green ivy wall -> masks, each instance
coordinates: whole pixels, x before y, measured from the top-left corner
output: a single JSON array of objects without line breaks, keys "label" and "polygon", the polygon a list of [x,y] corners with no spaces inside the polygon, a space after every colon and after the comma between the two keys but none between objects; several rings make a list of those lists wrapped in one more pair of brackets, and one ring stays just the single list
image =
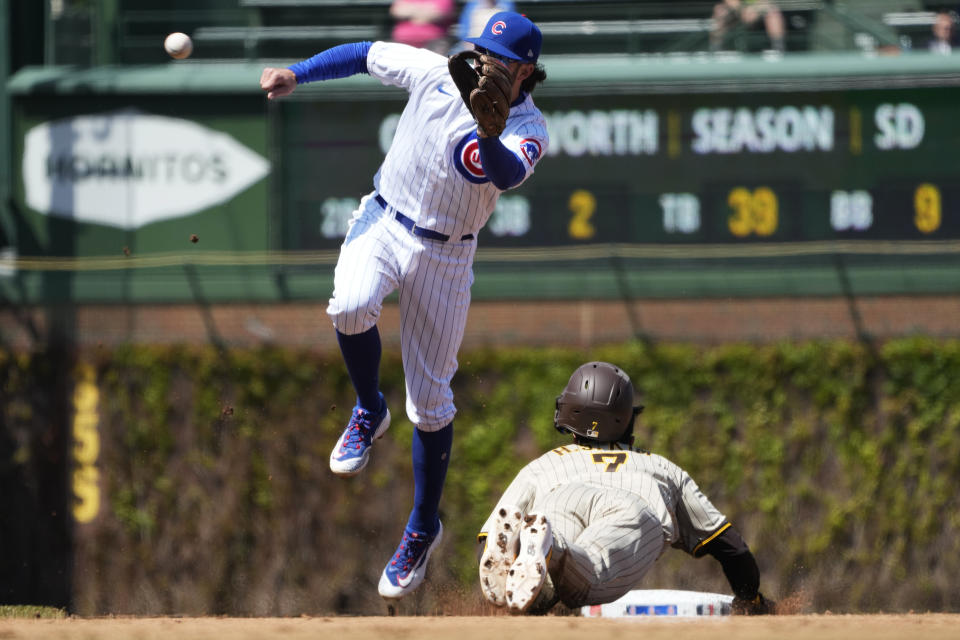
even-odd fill
[{"label": "green ivy wall", "polygon": [[[410,605],[417,611],[457,613],[483,611],[475,578],[474,535],[501,491],[525,461],[566,440],[552,428],[553,401],[574,368],[587,359],[609,360],[629,371],[645,405],[637,442],[680,463],[745,535],[761,566],[763,591],[812,611],[960,610],[956,577],[960,572],[960,342],[915,338],[874,345],[845,342],[717,346],[620,344],[585,352],[557,349],[465,352],[454,384],[458,407],[453,455],[441,512],[448,535],[431,563],[429,581]],[[96,389],[96,457],[71,448],[74,466],[94,466],[98,482],[81,488],[77,474],[65,474],[68,489],[88,501],[93,490],[99,506],[91,520],[72,524],[71,608],[79,613],[292,615],[330,613],[376,614],[384,611],[375,584],[401,533],[411,503],[410,424],[403,412],[403,378],[398,358],[385,358],[381,381],[394,415],[393,427],[374,449],[370,467],[356,479],[338,479],[329,472],[326,460],[354,402],[339,355],[277,349],[223,351],[210,347],[135,347],[69,355],[0,353],[3,476],[32,489],[38,459],[47,457],[50,407],[64,404],[50,382],[56,367],[90,365],[87,381]],[[717,563],[669,550],[641,586],[728,592]]]}]

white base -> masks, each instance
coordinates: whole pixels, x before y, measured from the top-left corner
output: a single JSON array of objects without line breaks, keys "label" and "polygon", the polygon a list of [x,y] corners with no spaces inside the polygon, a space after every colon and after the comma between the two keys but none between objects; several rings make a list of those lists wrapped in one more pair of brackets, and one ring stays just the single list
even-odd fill
[{"label": "white base", "polygon": [[733,596],[724,594],[679,590],[633,590],[613,602],[600,605],[589,605],[582,607],[581,612],[584,617],[641,618],[690,618],[729,615]]}]

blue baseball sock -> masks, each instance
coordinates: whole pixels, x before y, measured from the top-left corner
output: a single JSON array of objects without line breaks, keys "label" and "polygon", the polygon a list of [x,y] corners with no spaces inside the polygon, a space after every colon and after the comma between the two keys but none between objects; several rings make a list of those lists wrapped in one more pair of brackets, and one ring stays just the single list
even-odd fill
[{"label": "blue baseball sock", "polygon": [[435,533],[439,527],[438,509],[451,452],[453,436],[453,422],[436,432],[425,432],[415,428],[412,446],[412,456],[414,476],[414,505],[407,523],[407,528],[413,531],[431,534]]},{"label": "blue baseball sock", "polygon": [[381,341],[376,325],[370,329],[360,334],[349,335],[336,331],[337,339],[351,380],[357,394],[357,402],[359,406],[368,411],[377,412],[381,409],[381,401],[379,393],[379,366],[381,358]]}]

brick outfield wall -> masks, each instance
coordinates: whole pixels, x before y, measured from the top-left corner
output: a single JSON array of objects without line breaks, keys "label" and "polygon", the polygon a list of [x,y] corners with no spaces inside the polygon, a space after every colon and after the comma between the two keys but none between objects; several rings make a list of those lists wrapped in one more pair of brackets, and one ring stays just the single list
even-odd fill
[{"label": "brick outfield wall", "polygon": [[[946,338],[960,337],[960,296],[885,296],[881,297],[666,300],[541,302],[477,302],[472,305],[462,349],[520,345],[586,347],[638,338],[649,340],[706,343],[858,338],[885,339],[917,334]],[[211,342],[240,347],[270,344],[325,350],[337,348],[324,303],[293,303],[278,305],[239,304],[206,306],[192,305],[92,305],[69,309],[0,309],[0,346],[29,350],[43,344],[52,326],[74,337],[78,346],[109,346],[125,343],[167,344]],[[397,304],[385,305],[379,326],[386,346],[399,346],[399,314]]]}]

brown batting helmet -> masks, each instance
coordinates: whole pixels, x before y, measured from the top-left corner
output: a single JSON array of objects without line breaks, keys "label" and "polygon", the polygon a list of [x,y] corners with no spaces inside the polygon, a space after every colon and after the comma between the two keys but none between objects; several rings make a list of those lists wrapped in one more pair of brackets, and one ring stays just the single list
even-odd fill
[{"label": "brown batting helmet", "polygon": [[633,406],[634,391],[629,376],[616,366],[605,362],[590,362],[581,366],[573,373],[561,395],[557,398],[554,422],[558,431],[572,433],[579,438],[602,443],[611,442],[623,442],[632,443],[632,431],[634,418],[643,408]]}]

